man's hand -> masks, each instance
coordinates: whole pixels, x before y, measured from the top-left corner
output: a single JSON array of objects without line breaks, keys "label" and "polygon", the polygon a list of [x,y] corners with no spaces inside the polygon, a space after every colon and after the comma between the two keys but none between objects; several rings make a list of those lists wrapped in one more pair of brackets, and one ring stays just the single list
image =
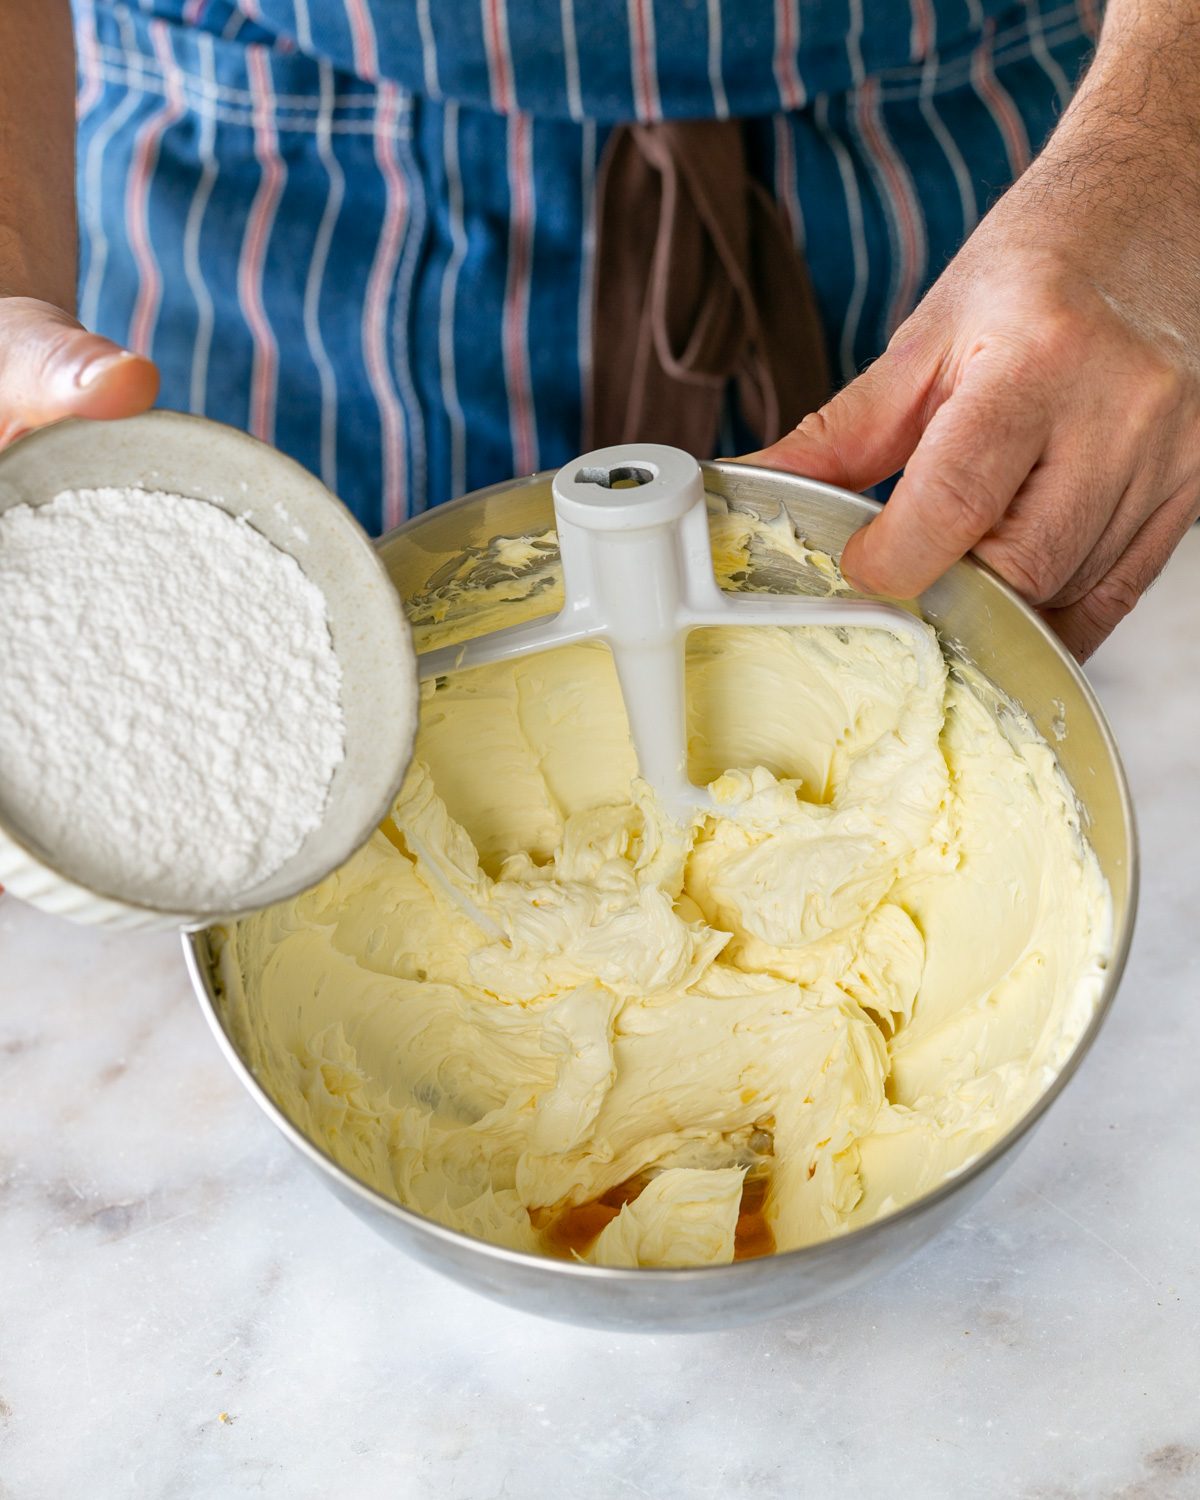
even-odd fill
[{"label": "man's hand", "polygon": [[860,490],[905,469],[884,512],[848,542],[842,560],[847,577],[868,592],[913,597],[971,550],[1039,607],[1077,657],[1085,659],[1148,588],[1200,510],[1200,117],[1194,86],[1179,85],[1200,70],[1200,0],[1112,0],[1096,63],[1045,151],[986,218],[870,370],[755,460]]},{"label": "man's hand", "polygon": [[71,316],[48,303],[25,297],[0,298],[0,447],[30,429],[72,414],[92,418],[111,418],[137,414],[152,405],[158,390],[158,372],[153,363],[83,329]]}]

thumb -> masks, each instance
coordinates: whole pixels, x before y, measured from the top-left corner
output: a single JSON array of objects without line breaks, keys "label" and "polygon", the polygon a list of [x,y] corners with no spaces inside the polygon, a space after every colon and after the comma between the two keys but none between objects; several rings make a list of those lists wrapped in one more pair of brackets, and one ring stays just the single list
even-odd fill
[{"label": "thumb", "polygon": [[7,441],[25,430],[69,416],[113,418],[137,414],[152,405],[158,390],[158,372],[153,362],[83,328],[73,317],[51,304],[28,298],[0,298],[0,441]]},{"label": "thumb", "polygon": [[899,471],[911,456],[933,409],[937,367],[908,343],[890,346],[868,369],[776,443],[753,454],[742,455],[741,461],[777,468],[859,492]]}]

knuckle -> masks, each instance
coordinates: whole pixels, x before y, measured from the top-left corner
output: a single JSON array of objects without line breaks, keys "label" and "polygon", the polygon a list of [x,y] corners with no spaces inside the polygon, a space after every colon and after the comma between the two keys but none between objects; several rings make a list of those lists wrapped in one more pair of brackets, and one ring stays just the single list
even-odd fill
[{"label": "knuckle", "polygon": [[805,416],[792,435],[803,451],[810,455],[814,451],[830,455],[839,463],[844,462],[848,434],[856,430],[860,396],[853,387],[847,387],[823,406]]},{"label": "knuckle", "polygon": [[1090,619],[1107,630],[1130,613],[1138,603],[1144,590],[1139,583],[1118,570],[1114,570],[1100,580],[1078,606]]},{"label": "knuckle", "polygon": [[965,467],[955,464],[942,464],[935,481],[926,491],[929,523],[939,531],[949,531],[955,539],[970,544],[982,537],[995,523],[1004,508],[1003,498],[996,493],[988,483]]},{"label": "knuckle", "polygon": [[1192,383],[1183,370],[1173,363],[1160,357],[1153,357],[1139,377],[1141,401],[1151,419],[1160,420],[1178,411],[1191,394]]},{"label": "knuckle", "polygon": [[69,351],[73,338],[77,336],[77,330],[52,325],[39,334],[29,362],[29,372],[35,382],[49,382],[55,377],[69,355]]},{"label": "knuckle", "polygon": [[992,565],[1024,598],[1036,604],[1044,604],[1050,601],[1062,585],[1063,580],[1050,552],[1034,540],[1019,540],[1014,538],[1006,542],[991,561]]},{"label": "knuckle", "polygon": [[1059,587],[1055,592],[1035,601],[1055,610],[1071,608],[1080,602],[1093,588],[1097,579],[1094,569],[1090,568],[1085,564],[1079,571]]},{"label": "knuckle", "polygon": [[1065,365],[1072,365],[1081,358],[1087,343],[1087,331],[1077,310],[1067,304],[1051,301],[1038,310],[1019,343],[1016,360],[1018,373],[1036,377],[1059,373]]},{"label": "knuckle", "polygon": [[804,417],[794,430],[794,436],[825,446],[831,440],[833,429],[830,410],[831,402],[809,413]]}]

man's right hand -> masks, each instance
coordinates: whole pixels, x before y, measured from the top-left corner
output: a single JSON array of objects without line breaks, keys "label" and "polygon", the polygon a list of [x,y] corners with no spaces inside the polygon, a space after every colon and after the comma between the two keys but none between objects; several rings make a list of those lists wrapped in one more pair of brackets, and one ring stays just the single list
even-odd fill
[{"label": "man's right hand", "polygon": [[31,429],[71,416],[102,419],[132,416],[152,406],[158,392],[159,374],[153,362],[83,328],[73,317],[50,303],[26,297],[0,297],[0,448]]}]

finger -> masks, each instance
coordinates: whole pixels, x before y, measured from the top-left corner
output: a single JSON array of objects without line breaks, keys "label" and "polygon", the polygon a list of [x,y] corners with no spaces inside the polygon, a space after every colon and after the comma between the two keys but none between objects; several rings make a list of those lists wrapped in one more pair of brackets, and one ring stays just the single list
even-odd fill
[{"label": "finger", "polygon": [[1036,601],[1051,609],[1065,609],[1077,603],[1094,588],[1116,564],[1146,521],[1162,503],[1162,494],[1134,481],[1124,491],[1108,523],[1071,576],[1062,582],[1055,591]]},{"label": "finger", "polygon": [[0,413],[11,432],[37,426],[71,415],[98,418],[132,415],[151,406],[158,392],[158,372],[153,363],[98,335],[87,332],[65,312],[41,301],[13,298],[0,302]]},{"label": "finger", "polygon": [[1106,527],[1074,572],[1046,602],[1053,609],[1066,609],[1082,600],[1116,564],[1142,527],[1168,496],[1186,487],[1195,464],[1188,452],[1195,445],[1181,431],[1172,442],[1161,435],[1157,445],[1136,455],[1136,467]]},{"label": "finger", "polygon": [[851,537],[842,554],[842,571],[860,590],[901,598],[914,598],[980,541],[998,522],[1046,447],[1050,422],[1048,406],[1032,385],[1013,381],[994,362],[981,357],[969,365],[961,384],[933,416],[892,496],[878,517]]},{"label": "finger", "polygon": [[1192,488],[1157,510],[1143,525],[1119,559],[1085,596],[1069,607],[1043,611],[1044,617],[1078,661],[1085,661],[1133,608],[1164,567],[1169,558],[1200,512],[1200,497]]},{"label": "finger", "polygon": [[[1127,472],[1115,455],[1105,455],[1109,462],[1101,463],[1093,456],[1104,449],[1092,431],[1088,430],[1056,447],[1053,436],[1047,454],[1036,464],[996,525],[972,548],[974,553],[1032,603],[1047,604],[1066,586],[1099,543],[1127,498]],[[1134,521],[1132,512],[1119,523],[1126,529],[1125,545],[1161,498],[1151,502],[1147,497],[1142,515]]]},{"label": "finger", "polygon": [[778,442],[765,449],[740,457],[742,462],[762,464],[854,490],[863,490],[902,469],[914,450],[937,399],[937,363],[913,345],[901,343],[890,348],[863,373]]}]

